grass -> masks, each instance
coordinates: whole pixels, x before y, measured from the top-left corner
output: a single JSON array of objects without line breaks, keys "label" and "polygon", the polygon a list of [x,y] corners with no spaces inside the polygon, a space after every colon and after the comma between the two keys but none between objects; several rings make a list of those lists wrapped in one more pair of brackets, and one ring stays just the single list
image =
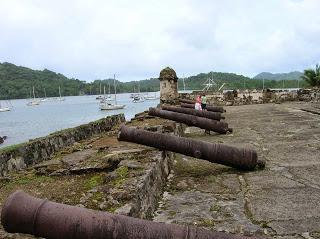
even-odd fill
[{"label": "grass", "polygon": [[198,226],[207,227],[214,227],[215,223],[216,222],[212,219],[202,219],[198,222]]},{"label": "grass", "polygon": [[124,166],[120,166],[122,167],[117,168],[115,171],[117,175],[116,179],[113,181],[113,185],[118,187],[122,185],[126,180],[129,173],[129,171],[128,167]]},{"label": "grass", "polygon": [[18,144],[10,145],[0,149],[0,154],[3,153],[9,152],[10,151],[14,151],[21,147],[22,146],[27,145],[27,143],[22,143]]},{"label": "grass", "polygon": [[99,175],[95,175],[88,179],[85,184],[85,188],[89,190],[94,188],[103,183],[103,178],[101,174]]},{"label": "grass", "polygon": [[221,211],[221,207],[219,205],[215,204],[210,207],[210,211],[217,212]]}]

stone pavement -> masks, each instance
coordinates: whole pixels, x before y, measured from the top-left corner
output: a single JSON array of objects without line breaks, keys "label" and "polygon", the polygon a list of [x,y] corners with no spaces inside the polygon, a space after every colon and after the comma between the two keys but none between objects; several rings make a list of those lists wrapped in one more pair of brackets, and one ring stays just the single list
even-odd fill
[{"label": "stone pavement", "polygon": [[[227,107],[226,120],[234,130],[233,134],[225,135],[205,135],[203,131],[195,130],[189,137],[216,143],[222,143],[239,147],[246,146],[256,149],[260,158],[265,159],[267,163],[265,169],[251,172],[245,172],[180,155],[176,158],[173,172],[168,185],[153,220],[161,222],[195,225],[215,230],[250,235],[257,235],[270,238],[320,238],[320,115],[315,112],[320,112],[319,106],[309,103],[291,102],[293,103],[252,105]],[[301,109],[308,109],[308,112]]]}]

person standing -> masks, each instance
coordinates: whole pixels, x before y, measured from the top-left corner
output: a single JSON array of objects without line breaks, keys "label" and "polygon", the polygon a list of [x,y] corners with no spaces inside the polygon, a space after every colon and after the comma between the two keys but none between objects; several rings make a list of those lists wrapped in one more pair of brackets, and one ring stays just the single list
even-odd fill
[{"label": "person standing", "polygon": [[207,100],[206,96],[204,93],[203,96],[201,98],[201,106],[202,110],[206,110]]},{"label": "person standing", "polygon": [[202,110],[201,103],[202,102],[201,99],[201,95],[198,95],[196,99],[195,108],[197,110]]}]

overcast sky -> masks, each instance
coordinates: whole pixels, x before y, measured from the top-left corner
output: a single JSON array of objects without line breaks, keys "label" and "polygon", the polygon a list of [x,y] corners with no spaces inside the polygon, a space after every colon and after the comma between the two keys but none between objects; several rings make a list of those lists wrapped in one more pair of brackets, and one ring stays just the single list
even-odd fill
[{"label": "overcast sky", "polygon": [[171,66],[176,70],[178,77],[187,76],[209,71],[232,72],[250,77],[263,71],[278,72],[287,72],[311,67],[320,61],[320,27],[319,0],[160,0],[53,0],[0,0],[0,62],[8,62],[36,69],[49,69],[82,80],[91,81],[95,79],[112,77],[115,72],[120,81],[138,80],[158,76],[162,67]]}]

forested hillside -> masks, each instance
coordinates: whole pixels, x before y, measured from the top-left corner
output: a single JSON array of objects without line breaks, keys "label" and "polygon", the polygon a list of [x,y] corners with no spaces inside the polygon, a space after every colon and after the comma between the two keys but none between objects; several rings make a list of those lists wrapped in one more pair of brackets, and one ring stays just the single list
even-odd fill
[{"label": "forested hillside", "polygon": [[43,71],[33,70],[25,67],[17,66],[13,64],[9,63],[0,64],[0,99],[26,98],[30,97],[30,92],[33,86],[35,87],[36,97],[44,97],[44,88],[48,97],[53,96],[57,96],[59,95],[58,91],[60,85],[62,90],[63,95],[76,95],[83,94],[85,89],[86,83],[82,81],[75,79],[70,79],[61,74],[58,74],[49,70],[45,69]]},{"label": "forested hillside", "polygon": [[277,73],[263,72],[255,76],[254,79],[260,79],[277,80],[295,80],[300,79],[303,74],[304,73],[297,71],[293,71],[295,72],[283,73]]},{"label": "forested hillside", "polygon": [[[60,85],[63,96],[91,94],[99,94],[101,84],[101,90],[105,85],[107,93],[110,85],[111,93],[113,93],[113,79],[96,80],[89,83],[72,78],[68,78],[61,74],[45,69],[41,71],[19,66],[9,63],[0,63],[0,99],[29,98],[33,86],[35,87],[36,97],[44,97],[44,91],[48,97],[54,97],[59,95],[58,90]],[[263,84],[261,79],[253,79],[244,76],[231,73],[213,72],[201,73],[195,76],[185,77],[185,86],[186,90],[200,90],[204,88],[204,84],[208,78],[213,78],[216,84],[215,89],[217,89],[224,83],[224,89],[241,89],[245,88],[252,89],[262,89]],[[159,80],[155,78],[138,81],[122,82],[117,81],[117,93],[132,92],[136,92],[140,89],[141,92],[159,91]],[[284,85],[282,81],[270,80],[264,80],[265,88],[280,88]],[[286,80],[284,87],[297,87],[297,80]],[[184,89],[181,77],[178,81],[179,90]],[[305,87],[309,85],[304,81],[300,80],[300,87]]]}]

